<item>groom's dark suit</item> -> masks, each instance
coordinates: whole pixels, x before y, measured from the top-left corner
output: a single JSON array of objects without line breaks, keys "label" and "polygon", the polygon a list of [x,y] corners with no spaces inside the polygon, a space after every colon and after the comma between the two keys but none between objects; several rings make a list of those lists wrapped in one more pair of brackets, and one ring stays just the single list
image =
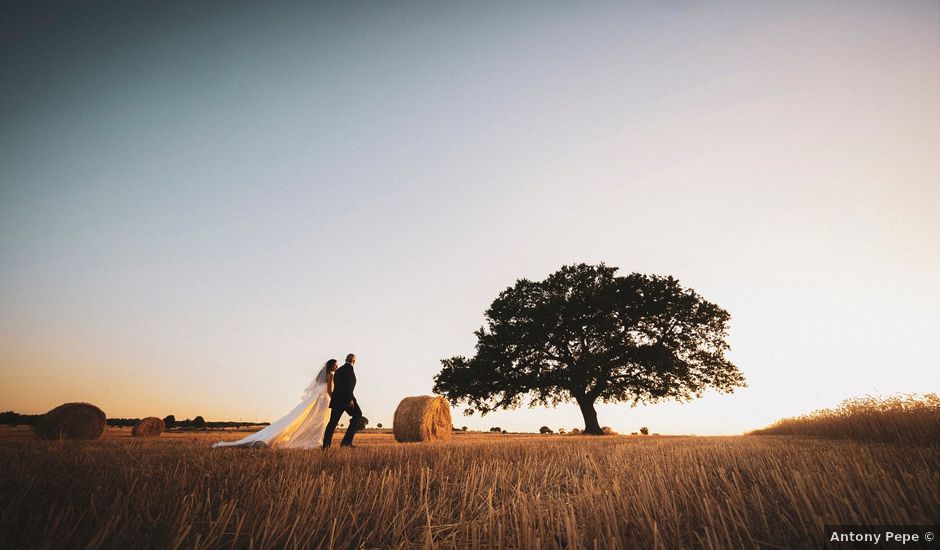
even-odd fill
[{"label": "groom's dark suit", "polygon": [[356,385],[356,378],[352,364],[345,363],[333,373],[333,391],[330,403],[331,415],[324,434],[323,447],[329,447],[336,427],[343,413],[347,413],[351,418],[341,445],[346,446],[351,446],[355,433],[359,430],[362,413],[358,403],[353,393]]}]

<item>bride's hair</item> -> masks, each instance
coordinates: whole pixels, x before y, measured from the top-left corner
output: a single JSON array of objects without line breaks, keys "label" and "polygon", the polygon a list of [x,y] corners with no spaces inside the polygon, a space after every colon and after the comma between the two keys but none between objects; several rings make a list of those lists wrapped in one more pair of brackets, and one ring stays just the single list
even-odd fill
[{"label": "bride's hair", "polygon": [[331,373],[336,370],[338,361],[335,359],[329,359],[321,368],[316,376],[306,389],[302,398],[304,401],[325,390],[320,390],[319,386],[326,384],[326,377],[327,373]]}]

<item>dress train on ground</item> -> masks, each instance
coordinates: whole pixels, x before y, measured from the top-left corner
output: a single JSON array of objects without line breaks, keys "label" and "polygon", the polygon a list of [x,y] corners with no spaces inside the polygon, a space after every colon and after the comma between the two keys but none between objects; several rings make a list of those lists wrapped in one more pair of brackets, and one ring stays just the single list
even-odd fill
[{"label": "dress train on ground", "polygon": [[322,384],[313,391],[307,392],[311,395],[305,399],[286,415],[263,429],[237,441],[215,443],[212,447],[252,447],[297,448],[310,449],[322,446],[322,440],[330,415],[329,403],[330,399],[326,384]]}]

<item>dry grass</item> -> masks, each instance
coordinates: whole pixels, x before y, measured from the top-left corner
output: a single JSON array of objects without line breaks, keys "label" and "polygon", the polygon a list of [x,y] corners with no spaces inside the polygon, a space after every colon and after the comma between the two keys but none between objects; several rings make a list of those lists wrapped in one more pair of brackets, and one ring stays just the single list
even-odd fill
[{"label": "dry grass", "polygon": [[940,448],[798,438],[698,437],[459,436],[437,444],[395,444],[389,434],[362,434],[359,449],[321,451],[208,448],[209,438],[190,435],[144,440],[115,432],[96,442],[54,442],[0,438],[0,548],[535,548],[766,548],[823,546],[823,524],[922,524],[935,522],[940,512],[938,467]]},{"label": "dry grass", "polygon": [[923,394],[897,395],[885,398],[868,397],[846,400],[837,408],[820,410],[803,416],[783,419],[766,428],[751,433],[755,435],[789,435],[810,436],[925,445],[940,445],[940,398],[936,393]]}]

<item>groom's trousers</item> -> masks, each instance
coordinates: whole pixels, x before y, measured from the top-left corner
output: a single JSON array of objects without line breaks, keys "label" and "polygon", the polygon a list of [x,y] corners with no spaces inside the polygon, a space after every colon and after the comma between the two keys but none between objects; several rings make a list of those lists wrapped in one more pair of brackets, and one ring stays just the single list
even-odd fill
[{"label": "groom's trousers", "polygon": [[345,409],[339,408],[331,409],[331,415],[324,434],[323,447],[330,447],[335,429],[344,412],[350,415],[350,419],[349,425],[342,440],[341,446],[352,446],[354,434],[358,431],[362,417],[362,413],[357,401],[354,406]]}]

